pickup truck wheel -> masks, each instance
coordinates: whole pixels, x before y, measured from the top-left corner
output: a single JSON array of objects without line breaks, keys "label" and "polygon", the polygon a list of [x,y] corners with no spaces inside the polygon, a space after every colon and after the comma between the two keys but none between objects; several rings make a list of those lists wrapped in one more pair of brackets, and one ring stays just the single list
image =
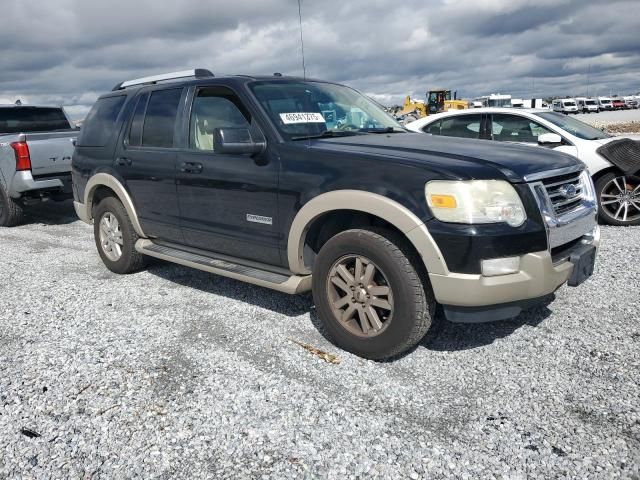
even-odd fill
[{"label": "pickup truck wheel", "polygon": [[411,254],[403,248],[403,240],[390,231],[354,229],[339,233],[326,242],[319,252],[315,262],[313,274],[313,295],[319,317],[329,338],[339,347],[365,358],[380,360],[391,358],[411,348],[422,339],[430,327],[435,309],[435,302],[429,289],[425,287],[418,272],[410,260]]},{"label": "pickup truck wheel", "polygon": [[640,177],[613,173],[607,173],[598,179],[595,185],[598,201],[599,217],[603,222],[611,225],[624,226],[640,225]]},{"label": "pickup truck wheel", "polygon": [[146,258],[135,250],[135,244],[139,237],[135,232],[125,208],[119,200],[113,197],[107,197],[100,202],[96,208],[94,218],[94,237],[99,254],[106,267],[115,273],[122,274],[131,273],[142,269],[146,263]]},{"label": "pickup truck wheel", "polygon": [[12,227],[21,223],[24,216],[24,212],[22,206],[15,202],[7,193],[4,188],[0,184],[0,226],[7,227]]}]

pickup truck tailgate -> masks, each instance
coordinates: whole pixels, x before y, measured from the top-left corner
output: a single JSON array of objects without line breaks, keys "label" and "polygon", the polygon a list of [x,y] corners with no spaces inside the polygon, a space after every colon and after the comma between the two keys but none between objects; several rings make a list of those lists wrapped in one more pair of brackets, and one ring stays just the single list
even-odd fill
[{"label": "pickup truck tailgate", "polygon": [[67,173],[71,171],[71,160],[74,149],[73,141],[77,135],[77,131],[68,131],[48,133],[38,133],[24,134],[29,148],[32,167],[32,173],[35,179],[40,176]]}]

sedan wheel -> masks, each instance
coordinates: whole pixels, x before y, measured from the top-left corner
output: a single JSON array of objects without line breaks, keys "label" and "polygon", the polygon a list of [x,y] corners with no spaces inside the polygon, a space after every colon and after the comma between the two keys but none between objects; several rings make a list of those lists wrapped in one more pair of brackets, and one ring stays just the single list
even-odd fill
[{"label": "sedan wheel", "polygon": [[598,180],[596,188],[598,194],[601,218],[607,223],[615,225],[635,225],[640,223],[640,178],[633,176],[617,176],[614,174],[607,174]]}]

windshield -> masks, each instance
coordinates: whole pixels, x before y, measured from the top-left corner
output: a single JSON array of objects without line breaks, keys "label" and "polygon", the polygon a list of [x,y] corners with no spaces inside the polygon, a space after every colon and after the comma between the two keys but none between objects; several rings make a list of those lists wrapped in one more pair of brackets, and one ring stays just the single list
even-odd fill
[{"label": "windshield", "polygon": [[489,99],[488,102],[488,106],[491,107],[497,107],[501,108],[506,107],[510,107],[512,106],[511,101],[511,99]]},{"label": "windshield", "polygon": [[587,105],[596,105],[596,102],[593,100],[588,100],[584,103]]},{"label": "windshield", "polygon": [[576,104],[572,101],[565,101],[564,104],[566,106],[576,106]]},{"label": "windshield", "polygon": [[595,140],[608,138],[611,136],[604,132],[587,124],[568,116],[554,112],[545,112],[543,113],[538,113],[539,116],[571,134],[581,139],[590,140]]},{"label": "windshield", "polygon": [[267,81],[251,83],[250,87],[259,102],[283,135],[291,140],[311,137],[353,135],[360,133],[381,133],[402,132],[407,131],[373,101],[360,93],[348,87],[327,83],[308,81]]},{"label": "windshield", "polygon": [[600,103],[604,104],[608,104],[612,102],[611,101],[607,99],[602,99],[601,98]]}]

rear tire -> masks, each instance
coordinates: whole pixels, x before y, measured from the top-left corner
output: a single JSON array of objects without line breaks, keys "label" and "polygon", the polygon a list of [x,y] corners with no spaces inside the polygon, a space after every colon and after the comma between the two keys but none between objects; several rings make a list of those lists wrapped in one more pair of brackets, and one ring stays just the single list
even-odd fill
[{"label": "rear tire", "polygon": [[19,225],[24,220],[24,212],[23,207],[12,199],[0,184],[0,226],[5,227],[11,227]]},{"label": "rear tire", "polygon": [[146,264],[146,257],[135,250],[135,244],[139,238],[134,229],[126,210],[120,201],[113,197],[106,197],[96,206],[94,217],[94,236],[97,249],[102,260],[106,267],[114,273],[123,274],[133,273],[144,268]]},{"label": "rear tire", "polygon": [[629,175],[625,175],[618,172],[612,172],[602,175],[595,183],[596,197],[598,200],[598,212],[600,220],[604,223],[617,226],[631,226],[640,225],[640,177]]},{"label": "rear tire", "polygon": [[399,355],[416,345],[425,335],[431,326],[436,304],[428,282],[421,279],[414,254],[405,245],[404,240],[393,232],[381,229],[372,230],[354,229],[339,233],[325,243],[316,257],[313,274],[313,295],[319,318],[328,337],[339,347],[362,357],[375,360],[383,360]]}]

